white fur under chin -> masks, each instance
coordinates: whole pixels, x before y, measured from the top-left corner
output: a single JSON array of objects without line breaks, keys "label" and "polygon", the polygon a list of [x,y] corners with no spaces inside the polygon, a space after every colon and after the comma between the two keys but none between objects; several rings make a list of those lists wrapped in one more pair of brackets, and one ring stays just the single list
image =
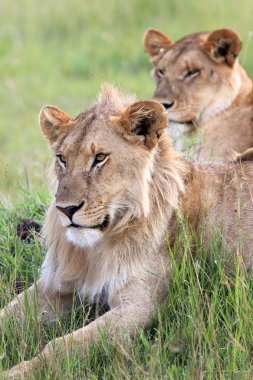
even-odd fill
[{"label": "white fur under chin", "polygon": [[90,247],[94,247],[103,237],[103,235],[101,231],[97,229],[89,229],[85,228],[81,229],[73,228],[69,228],[66,233],[67,240],[71,243],[79,247],[86,248]]}]

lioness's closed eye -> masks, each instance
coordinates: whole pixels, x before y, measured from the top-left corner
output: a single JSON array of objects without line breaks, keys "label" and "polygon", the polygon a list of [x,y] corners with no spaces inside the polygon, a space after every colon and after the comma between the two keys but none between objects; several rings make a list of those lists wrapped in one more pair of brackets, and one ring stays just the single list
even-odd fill
[{"label": "lioness's closed eye", "polygon": [[[241,42],[238,34],[229,29],[221,29],[210,32],[204,32],[188,35],[174,43],[166,35],[155,29],[148,29],[144,36],[144,46],[154,67],[153,74],[156,84],[154,98],[166,106],[170,123],[170,134],[174,136],[179,149],[185,149],[188,153],[201,160],[215,159],[227,161],[233,159],[233,150],[240,153],[253,146],[253,88],[252,81],[237,60],[241,47]],[[189,152],[183,138],[182,132],[192,137],[193,143]]]},{"label": "lioness's closed eye", "polygon": [[[151,100],[138,101],[132,96],[124,94],[109,85],[105,85],[96,103],[73,119],[55,106],[44,106],[40,114],[41,128],[55,154],[55,167],[58,183],[56,196],[48,210],[44,228],[44,234],[48,248],[37,286],[29,288],[27,296],[23,293],[0,312],[1,320],[12,313],[18,317],[22,315],[24,306],[28,303],[31,310],[37,310],[40,320],[54,319],[54,313],[62,315],[71,308],[73,294],[76,290],[80,297],[89,301],[102,297],[109,306],[109,311],[84,327],[47,344],[41,354],[30,361],[20,363],[9,372],[12,377],[21,374],[29,378],[30,372],[42,366],[44,362],[53,365],[55,358],[64,349],[69,356],[74,348],[85,356],[89,345],[100,338],[101,330],[106,329],[111,336],[121,337],[122,332],[133,335],[139,326],[144,327],[149,325],[160,301],[165,301],[168,294],[168,282],[172,277],[167,243],[173,251],[175,230],[180,233],[180,220],[187,220],[191,229],[195,229],[197,237],[203,239],[202,232],[203,225],[205,245],[212,244],[212,226],[223,229],[223,237],[229,251],[228,264],[234,252],[238,252],[239,242],[238,235],[243,232],[242,258],[246,268],[252,268],[253,219],[252,215],[253,207],[249,197],[253,190],[253,167],[252,163],[209,164],[205,166],[194,165],[181,157],[174,151],[169,137],[164,131],[167,126],[167,116],[163,105]],[[248,204],[241,215],[240,223],[234,223],[234,209],[241,204]],[[178,220],[179,226],[175,229],[176,213],[179,209],[183,218]],[[34,307],[34,292],[38,292],[38,304]]]}]

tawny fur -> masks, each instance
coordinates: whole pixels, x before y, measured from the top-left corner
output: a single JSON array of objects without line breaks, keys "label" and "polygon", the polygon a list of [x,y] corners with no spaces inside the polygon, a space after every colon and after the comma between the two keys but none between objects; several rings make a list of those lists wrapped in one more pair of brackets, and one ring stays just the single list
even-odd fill
[{"label": "tawny fur", "polygon": [[[253,90],[252,81],[239,63],[237,57],[242,46],[239,37],[233,30],[223,29],[209,33],[205,32],[189,35],[174,43],[162,33],[154,29],[149,29],[144,36],[144,46],[151,58],[154,68],[153,72],[156,83],[154,98],[167,106],[171,136],[175,136],[177,140],[176,147],[185,151],[191,156],[200,160],[221,160],[230,161],[233,157],[233,150],[240,153],[253,146]],[[188,151],[183,141],[182,133],[193,138],[199,142]]]},{"label": "tawny fur", "polygon": [[[180,157],[175,151],[165,130],[167,126],[167,117],[162,105],[153,101],[138,101],[107,85],[103,89],[97,103],[71,121],[65,113],[55,112],[55,107],[46,106],[40,113],[41,127],[57,155],[55,168],[59,184],[56,197],[49,208],[44,227],[44,234],[48,249],[37,286],[39,319],[52,320],[55,314],[62,315],[71,308],[74,290],[81,298],[93,301],[100,297],[102,293],[107,295],[110,310],[83,328],[47,344],[41,355],[28,362],[23,362],[9,371],[12,377],[21,373],[26,377],[37,368],[41,367],[44,359],[51,365],[64,348],[69,355],[73,349],[78,349],[84,357],[89,344],[99,339],[101,330],[106,329],[111,336],[121,336],[121,331],[134,335],[136,328],[149,326],[158,304],[168,297],[168,282],[173,280],[172,268],[168,253],[168,244],[174,249],[176,213],[179,221],[185,219],[200,237],[203,226],[206,245],[212,244],[212,227],[223,230],[223,238],[230,254],[224,258],[224,264],[230,266],[234,253],[241,254],[246,269],[252,269],[252,219],[253,163],[232,163],[221,165],[194,165]],[[13,312],[18,317],[22,316],[24,293],[0,312],[1,320]],[[80,207],[72,214],[72,220],[60,210],[72,206]],[[34,286],[28,290],[28,301],[32,310],[33,294],[35,290]],[[99,227],[107,214],[111,217],[105,229]],[[47,115],[51,112],[59,116],[57,122]],[[243,237],[244,246],[239,245],[239,235]],[[98,153],[102,161],[94,163]],[[71,222],[84,228],[70,227]]]}]

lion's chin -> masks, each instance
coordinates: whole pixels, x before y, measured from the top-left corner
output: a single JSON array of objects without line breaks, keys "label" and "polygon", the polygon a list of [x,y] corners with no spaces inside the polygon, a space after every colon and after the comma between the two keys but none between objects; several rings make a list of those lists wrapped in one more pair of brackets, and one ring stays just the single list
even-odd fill
[{"label": "lion's chin", "polygon": [[98,229],[81,228],[81,229],[72,228],[68,228],[66,234],[67,240],[74,245],[84,248],[94,247],[103,237],[103,233]]}]

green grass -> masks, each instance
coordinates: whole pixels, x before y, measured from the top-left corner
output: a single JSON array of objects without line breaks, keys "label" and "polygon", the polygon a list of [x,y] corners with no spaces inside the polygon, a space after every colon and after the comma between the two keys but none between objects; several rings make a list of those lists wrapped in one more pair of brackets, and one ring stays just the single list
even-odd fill
[{"label": "green grass", "polygon": [[[91,348],[85,360],[81,359],[76,352],[69,361],[64,355],[56,364],[56,368],[47,367],[35,375],[35,379],[145,379],[220,379],[250,380],[253,375],[253,302],[252,297],[253,283],[243,271],[239,255],[235,262],[234,271],[225,274],[220,256],[224,251],[220,239],[216,237],[212,246],[208,251],[199,244],[196,255],[192,256],[192,247],[195,241],[181,235],[178,239],[174,253],[167,251],[173,260],[173,282],[169,283],[169,296],[166,305],[161,305],[150,328],[146,331],[139,330],[137,336],[122,343],[118,342],[110,343],[104,335],[99,344]],[[17,201],[13,209],[1,209],[0,231],[1,307],[15,295],[15,285],[17,281],[25,286],[38,276],[38,269],[42,261],[43,251],[36,237],[30,244],[20,241],[16,236],[16,226],[20,218],[30,218],[41,223],[48,198],[43,194],[32,196],[27,192],[22,194],[23,203]],[[54,325],[40,326],[30,310],[27,310],[27,323],[22,325],[16,319],[9,319],[2,325],[2,339],[0,339],[0,370],[7,369],[21,360],[28,359],[39,353],[47,341],[83,326],[84,316],[90,308],[73,305],[73,311],[62,321],[58,320]],[[183,248],[183,260],[179,268],[176,257]],[[93,319],[94,312],[90,312],[88,319]]]},{"label": "green grass", "polygon": [[[95,98],[103,81],[107,80],[137,94],[141,98],[151,97],[154,89],[154,83],[149,73],[151,68],[142,46],[142,36],[147,27],[155,27],[165,32],[174,40],[192,32],[229,26],[239,32],[243,41],[243,50],[240,58],[249,73],[253,74],[253,51],[252,24],[253,4],[250,0],[232,1],[213,0],[208,2],[168,0],[147,1],[139,0],[125,2],[98,0],[89,1],[76,0],[70,1],[64,0],[46,1],[30,0],[8,1],[0,0],[0,116],[0,196],[2,200],[0,208],[0,307],[13,298],[18,283],[25,287],[37,278],[44,252],[37,238],[30,245],[16,238],[16,227],[19,219],[26,218],[42,223],[44,212],[50,200],[48,169],[50,158],[49,150],[38,126],[38,113],[43,104],[56,104],[74,116],[90,104]],[[169,286],[168,304],[160,307],[149,331],[140,331],[137,337],[123,344],[113,345],[104,337],[99,345],[92,347],[85,361],[74,355],[69,362],[63,357],[56,370],[48,368],[35,379],[169,379],[173,380],[218,379],[249,380],[253,375],[253,320],[252,282],[241,272],[239,262],[235,266],[234,274],[225,274],[220,261],[219,238],[214,243],[212,252],[207,252],[200,246],[196,258],[192,258],[188,242],[179,237],[185,253],[184,260],[179,269],[175,263],[174,281]],[[59,321],[53,326],[40,326],[28,311],[28,325],[20,326],[16,320],[6,321],[0,341],[0,370],[9,368],[21,360],[30,358],[37,354],[47,341],[83,325],[83,309],[77,306],[63,322]]]},{"label": "green grass", "polygon": [[239,32],[243,41],[243,50],[241,54],[241,61],[245,66],[249,73],[253,74],[253,55],[252,26],[253,3],[248,0],[237,1],[233,0],[192,1],[164,0],[148,1],[138,0],[125,2],[101,0],[86,1],[80,0],[62,0],[48,1],[28,0],[10,1],[0,0],[0,113],[1,117],[0,130],[0,192],[14,196],[18,193],[20,182],[25,183],[29,181],[29,186],[36,190],[39,186],[47,184],[47,169],[49,161],[49,152],[38,125],[38,112],[44,104],[54,104],[58,105],[74,116],[90,104],[95,98],[102,82],[106,80],[127,90],[135,92],[140,98],[151,97],[154,90],[154,82],[150,75],[151,67],[142,45],[142,36],[147,27],[156,27],[167,33],[174,41],[187,33],[224,27],[230,27]]}]

